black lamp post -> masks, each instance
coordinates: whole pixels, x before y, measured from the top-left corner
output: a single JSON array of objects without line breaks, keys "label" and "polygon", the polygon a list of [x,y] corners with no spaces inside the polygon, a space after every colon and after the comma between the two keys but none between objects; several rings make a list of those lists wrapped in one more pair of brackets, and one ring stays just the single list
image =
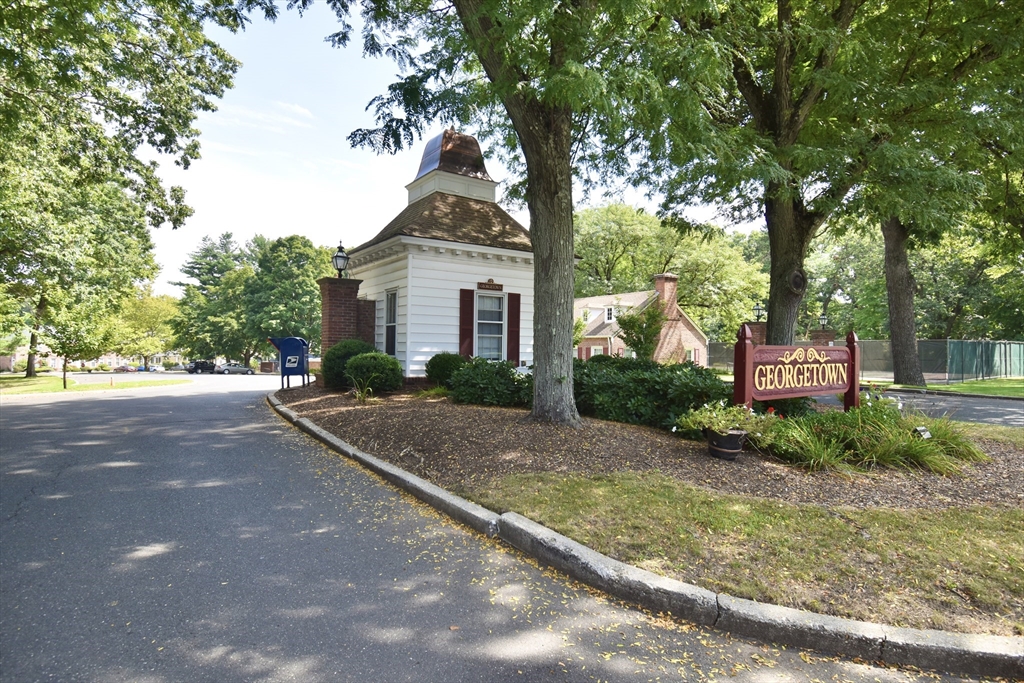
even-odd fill
[{"label": "black lamp post", "polygon": [[338,274],[338,278],[342,278],[346,277],[345,271],[349,262],[350,258],[345,251],[341,243],[339,243],[338,251],[332,256],[332,263]]},{"label": "black lamp post", "polygon": [[764,309],[759,302],[754,304],[753,311],[755,318],[755,322],[760,322],[762,317],[764,313]]},{"label": "black lamp post", "polygon": [[818,320],[822,330],[824,330],[828,321],[827,315],[823,311],[819,316]]}]

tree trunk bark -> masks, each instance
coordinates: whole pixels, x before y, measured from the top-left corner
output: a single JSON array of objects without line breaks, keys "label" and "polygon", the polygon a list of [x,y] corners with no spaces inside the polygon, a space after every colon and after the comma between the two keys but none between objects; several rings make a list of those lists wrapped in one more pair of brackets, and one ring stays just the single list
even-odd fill
[{"label": "tree trunk bark", "polygon": [[915,282],[910,269],[906,246],[909,235],[907,230],[898,217],[889,217],[880,224],[884,242],[884,266],[889,314],[890,339],[895,383],[916,386],[925,386],[926,382],[921,367],[917,344],[914,305]]},{"label": "tree trunk bark", "polygon": [[63,357],[63,389],[67,390],[67,375],[68,361],[67,357]]},{"label": "tree trunk bark", "polygon": [[799,218],[795,201],[791,198],[779,195],[786,190],[775,184],[769,184],[765,204],[765,215],[770,247],[770,286],[767,310],[766,343],[770,345],[793,345],[800,306],[807,288],[807,276],[804,270],[804,260],[814,231]]},{"label": "tree trunk bark", "polygon": [[28,357],[25,378],[37,377],[36,364],[38,340],[37,330],[34,326],[30,333]]},{"label": "tree trunk bark", "polygon": [[571,166],[571,113],[567,110],[553,110],[537,104],[523,107],[512,116],[526,160],[528,185],[526,196],[529,212],[534,261],[534,398],[531,419],[536,421],[579,426],[581,422],[574,400],[572,339],[574,278],[572,177]]}]

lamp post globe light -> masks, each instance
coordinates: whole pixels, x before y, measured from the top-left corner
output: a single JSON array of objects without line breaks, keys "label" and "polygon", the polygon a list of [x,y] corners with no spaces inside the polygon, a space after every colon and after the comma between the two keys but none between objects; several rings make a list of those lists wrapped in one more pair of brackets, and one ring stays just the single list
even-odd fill
[{"label": "lamp post globe light", "polygon": [[338,278],[342,278],[346,277],[345,271],[349,262],[350,258],[345,251],[341,242],[339,242],[338,251],[332,256],[332,263],[338,274]]},{"label": "lamp post globe light", "polygon": [[825,330],[828,319],[826,315],[823,310],[818,319],[820,325],[822,330]]},{"label": "lamp post globe light", "polygon": [[764,309],[760,303],[760,302],[754,304],[753,311],[755,318],[756,323],[760,321],[764,313]]}]

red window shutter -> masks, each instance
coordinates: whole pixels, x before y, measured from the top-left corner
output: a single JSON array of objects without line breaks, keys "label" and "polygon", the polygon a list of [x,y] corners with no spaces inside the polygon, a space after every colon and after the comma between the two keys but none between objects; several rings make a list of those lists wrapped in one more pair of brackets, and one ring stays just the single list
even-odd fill
[{"label": "red window shutter", "polygon": [[475,292],[471,289],[460,289],[459,337],[459,354],[468,359],[472,357],[473,353],[474,307]]},{"label": "red window shutter", "polygon": [[507,360],[518,366],[520,361],[520,351],[521,319],[520,311],[521,305],[521,294],[517,293],[509,293],[507,298],[508,314],[507,345],[507,351],[506,356]]}]

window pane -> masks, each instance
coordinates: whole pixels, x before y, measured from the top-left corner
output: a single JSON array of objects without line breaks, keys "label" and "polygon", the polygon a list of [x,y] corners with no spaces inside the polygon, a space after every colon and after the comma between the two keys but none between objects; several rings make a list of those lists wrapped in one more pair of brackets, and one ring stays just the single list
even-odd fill
[{"label": "window pane", "polygon": [[478,343],[478,356],[489,360],[502,360],[501,345],[501,337],[495,337],[479,336],[477,341]]},{"label": "window pane", "polygon": [[482,321],[492,321],[501,322],[503,318],[502,317],[502,311],[498,310],[497,311],[487,310],[480,310],[478,318]]},{"label": "window pane", "polygon": [[503,326],[499,323],[490,323],[480,322],[478,325],[478,335],[495,335],[500,337],[503,333]]},{"label": "window pane", "polygon": [[395,324],[397,321],[397,292],[386,292],[386,324]]},{"label": "window pane", "polygon": [[485,310],[502,311],[503,297],[486,296],[480,296],[478,299],[478,310],[483,311]]}]

